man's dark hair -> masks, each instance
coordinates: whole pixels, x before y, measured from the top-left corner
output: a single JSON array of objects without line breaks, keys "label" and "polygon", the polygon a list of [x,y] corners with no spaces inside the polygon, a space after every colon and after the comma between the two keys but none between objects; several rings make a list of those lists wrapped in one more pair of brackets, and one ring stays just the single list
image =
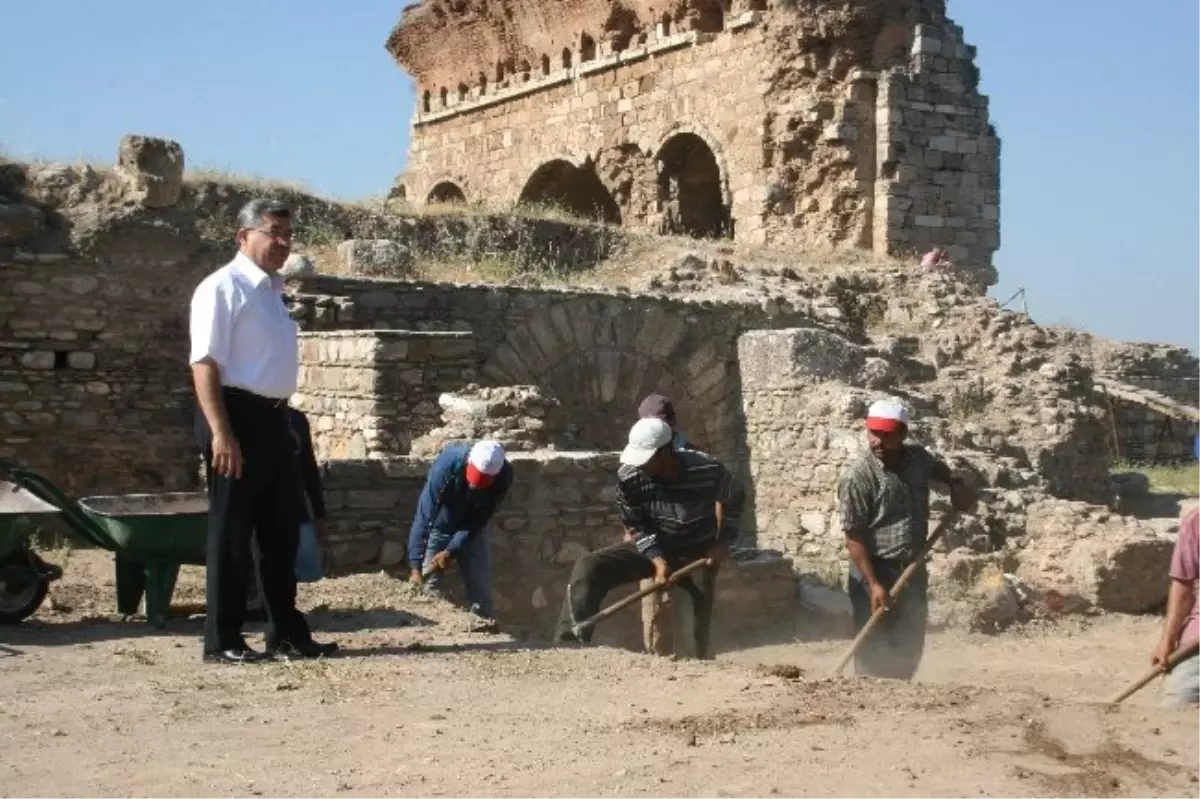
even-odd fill
[{"label": "man's dark hair", "polygon": [[263,198],[256,198],[246,203],[239,211],[237,217],[238,230],[257,228],[265,216],[278,216],[290,219],[291,213],[289,206],[280,201]]}]

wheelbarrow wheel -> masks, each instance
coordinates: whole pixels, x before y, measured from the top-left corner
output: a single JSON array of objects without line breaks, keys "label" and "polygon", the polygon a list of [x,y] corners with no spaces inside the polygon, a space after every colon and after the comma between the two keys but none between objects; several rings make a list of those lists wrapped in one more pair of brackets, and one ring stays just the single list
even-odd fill
[{"label": "wheelbarrow wheel", "polygon": [[27,566],[9,566],[0,568],[0,624],[17,624],[33,614],[41,605],[48,594],[49,581],[43,578]]}]

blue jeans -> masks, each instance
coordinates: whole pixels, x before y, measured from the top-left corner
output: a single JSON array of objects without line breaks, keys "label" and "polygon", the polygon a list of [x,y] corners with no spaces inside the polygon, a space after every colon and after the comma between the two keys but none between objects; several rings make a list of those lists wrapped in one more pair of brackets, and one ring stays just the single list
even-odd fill
[{"label": "blue jeans", "polygon": [[1170,707],[1186,707],[1200,702],[1200,656],[1195,655],[1179,663],[1165,676],[1163,686],[1163,705]]},{"label": "blue jeans", "polygon": [[[492,584],[492,571],[490,541],[490,529],[486,527],[456,553],[455,560],[460,575],[463,581],[471,612],[483,618],[493,619]],[[438,570],[425,579],[426,586],[435,593],[440,592],[444,571]],[[426,552],[423,567],[427,567],[431,560],[440,551],[432,542]]]}]

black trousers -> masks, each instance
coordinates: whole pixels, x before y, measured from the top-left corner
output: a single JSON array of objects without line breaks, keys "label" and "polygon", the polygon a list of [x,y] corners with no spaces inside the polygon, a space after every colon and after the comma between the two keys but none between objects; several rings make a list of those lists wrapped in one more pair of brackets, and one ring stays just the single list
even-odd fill
[{"label": "black trousers", "polygon": [[[574,640],[573,625],[597,614],[607,594],[617,587],[654,576],[654,566],[649,558],[639,553],[632,542],[626,542],[587,554],[576,561],[567,588],[555,636],[555,641]],[[709,642],[715,591],[716,568],[704,568],[687,576],[677,584],[689,594],[694,616],[694,632],[697,658],[709,659]],[[593,632],[590,628],[581,632],[580,637],[583,641],[590,641]],[[673,568],[678,568],[695,559],[690,557],[671,564]]]},{"label": "black trousers", "polygon": [[221,390],[231,425],[240,446],[244,463],[240,480],[219,475],[212,469],[211,432],[202,413],[196,412],[196,436],[205,460],[210,505],[207,536],[206,613],[204,652],[209,653],[244,646],[241,632],[245,617],[249,560],[252,556],[268,617],[267,646],[272,648],[282,642],[305,643],[312,639],[304,617],[296,608],[296,579],[294,570],[302,511],[301,477],[295,442],[290,432],[285,405],[232,387]]}]

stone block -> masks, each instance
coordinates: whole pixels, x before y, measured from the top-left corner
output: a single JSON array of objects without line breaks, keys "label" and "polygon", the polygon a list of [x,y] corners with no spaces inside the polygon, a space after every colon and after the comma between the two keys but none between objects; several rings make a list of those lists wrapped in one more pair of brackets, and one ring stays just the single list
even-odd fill
[{"label": "stone block", "polygon": [[300,279],[313,277],[317,275],[318,271],[313,261],[306,256],[298,253],[292,253],[285,262],[284,265],[280,271],[280,275],[288,279]]},{"label": "stone block", "polygon": [[345,270],[352,274],[365,275],[387,275],[391,277],[405,277],[411,275],[414,263],[412,252],[408,247],[388,239],[350,239],[339,244],[337,250],[339,259]]},{"label": "stone block", "polygon": [[51,351],[35,351],[24,352],[20,357],[20,364],[28,369],[45,370],[50,370],[54,369],[55,363],[55,353]]},{"label": "stone block", "polygon": [[78,351],[69,353],[67,359],[70,368],[80,370],[90,370],[94,368],[96,363],[96,358],[95,354],[91,352]]},{"label": "stone block", "polygon": [[174,205],[178,200],[182,191],[184,168],[184,152],[178,143],[165,139],[133,135],[128,135],[121,140],[117,163],[112,171],[125,198],[149,208],[162,208]]},{"label": "stone block", "polygon": [[0,202],[0,242],[20,242],[33,236],[38,232],[42,225],[43,215],[39,209],[29,204],[19,203]]}]

